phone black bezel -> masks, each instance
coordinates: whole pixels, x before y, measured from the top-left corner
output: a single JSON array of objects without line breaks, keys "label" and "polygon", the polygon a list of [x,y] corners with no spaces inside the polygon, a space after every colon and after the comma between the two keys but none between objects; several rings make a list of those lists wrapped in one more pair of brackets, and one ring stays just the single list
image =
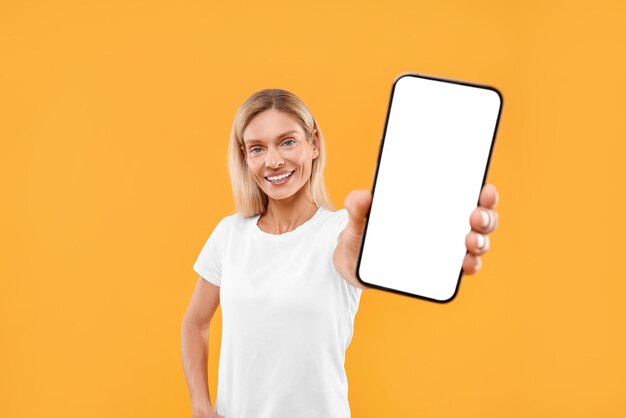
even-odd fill
[{"label": "phone black bezel", "polygon": [[[375,190],[388,124],[394,94],[398,81],[405,77],[413,77],[485,89],[492,90],[498,95],[500,102],[496,122],[481,186],[481,191],[485,184],[486,179],[499,126],[502,110],[504,103],[502,94],[497,88],[490,86],[450,79],[409,72],[405,72],[397,76],[393,82],[381,141],[376,165],[376,169],[372,187],[372,206],[375,195]],[[355,274],[358,281],[369,288],[377,289],[415,298],[443,304],[448,303],[454,299],[458,293],[463,273],[463,268],[461,267],[455,290],[451,297],[445,300],[440,300],[369,283],[362,280],[359,274],[361,259],[369,222],[370,207],[367,213],[364,227],[364,231],[357,261]],[[477,203],[477,207],[480,199],[480,193]]]}]

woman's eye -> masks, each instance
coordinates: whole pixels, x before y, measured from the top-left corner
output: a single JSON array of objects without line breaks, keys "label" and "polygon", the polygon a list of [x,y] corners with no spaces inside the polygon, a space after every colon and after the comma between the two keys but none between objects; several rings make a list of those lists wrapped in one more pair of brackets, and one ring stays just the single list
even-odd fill
[{"label": "woman's eye", "polygon": [[[249,152],[252,154],[259,154],[261,151],[262,153],[263,148],[258,146],[256,146],[251,148],[250,148]],[[295,145],[296,141],[293,139],[288,139],[281,144],[284,145],[288,147],[292,147]]]}]

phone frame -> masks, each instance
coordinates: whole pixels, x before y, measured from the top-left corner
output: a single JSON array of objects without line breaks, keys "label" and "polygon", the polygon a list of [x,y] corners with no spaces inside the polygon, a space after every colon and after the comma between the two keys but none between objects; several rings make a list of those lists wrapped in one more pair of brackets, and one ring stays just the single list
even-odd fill
[{"label": "phone frame", "polygon": [[[454,84],[462,85],[471,87],[492,90],[498,95],[500,102],[499,108],[493,135],[482,181],[481,192],[484,187],[500,122],[504,101],[501,92],[496,88],[491,86],[432,76],[411,72],[403,72],[397,76],[393,82],[381,141],[378,154],[375,174],[372,186],[372,206],[375,195],[375,191],[382,155],[390,115],[391,107],[397,83],[401,79],[405,77],[413,77]],[[371,205],[367,212],[364,226],[364,230],[357,261],[355,274],[358,281],[369,288],[377,289],[395,293],[401,295],[443,304],[448,303],[454,299],[458,293],[463,273],[463,268],[461,268],[454,292],[451,297],[445,300],[440,300],[369,283],[362,280],[359,273],[363,249],[363,244],[366,238],[369,220]],[[478,207],[480,199],[480,193],[477,204]]]}]

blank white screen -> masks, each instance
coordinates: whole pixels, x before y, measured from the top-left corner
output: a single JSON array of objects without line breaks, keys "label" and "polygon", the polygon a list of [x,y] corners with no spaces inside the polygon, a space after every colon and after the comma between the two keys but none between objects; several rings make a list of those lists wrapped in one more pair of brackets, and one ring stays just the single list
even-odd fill
[{"label": "blank white screen", "polygon": [[364,239],[358,274],[364,282],[440,301],[447,301],[455,294],[466,250],[465,237],[470,230],[469,217],[477,204],[485,173],[501,104],[500,94],[491,89],[405,75],[398,79],[395,84],[374,190],[374,196]]}]

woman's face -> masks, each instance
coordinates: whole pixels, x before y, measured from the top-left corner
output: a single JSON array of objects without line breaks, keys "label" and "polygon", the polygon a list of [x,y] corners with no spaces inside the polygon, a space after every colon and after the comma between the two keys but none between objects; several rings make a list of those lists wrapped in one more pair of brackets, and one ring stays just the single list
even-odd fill
[{"label": "woman's face", "polygon": [[248,169],[261,189],[272,199],[278,200],[290,197],[300,190],[310,180],[313,159],[319,155],[319,142],[317,132],[314,133],[312,144],[306,140],[304,132],[300,125],[287,114],[273,109],[262,112],[255,116],[246,127],[243,132],[245,146],[241,148],[244,153]]}]

